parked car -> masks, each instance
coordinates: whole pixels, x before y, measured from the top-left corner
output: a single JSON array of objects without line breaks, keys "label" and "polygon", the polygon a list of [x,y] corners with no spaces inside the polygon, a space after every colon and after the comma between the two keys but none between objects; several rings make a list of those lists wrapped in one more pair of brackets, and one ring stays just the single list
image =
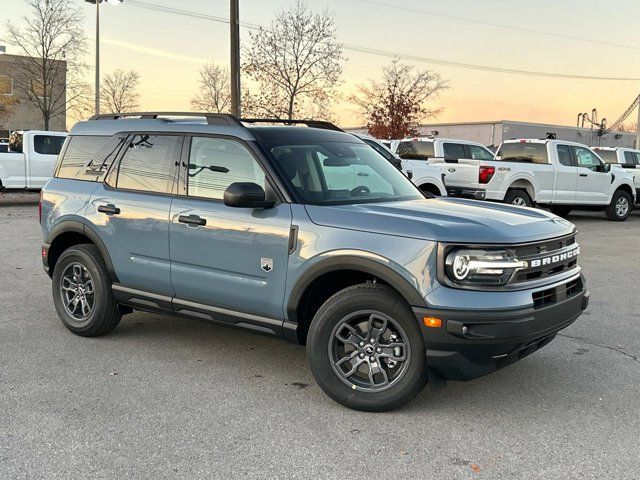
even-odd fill
[{"label": "parked car", "polygon": [[398,170],[402,170],[402,162],[399,156],[393,153],[385,144],[371,136],[362,134],[353,134],[358,138],[369,145],[373,148],[382,156],[395,166]]},{"label": "parked car", "polygon": [[40,189],[52,177],[58,155],[67,136],[66,132],[36,131],[17,131],[12,133],[9,143],[8,153],[0,153],[0,188],[15,189]]},{"label": "parked car", "polygon": [[438,163],[432,164],[431,160],[440,158],[447,163],[455,163],[461,158],[493,159],[493,155],[487,148],[476,142],[443,138],[418,137],[391,142],[395,152],[403,161],[403,168],[421,190],[429,192],[435,195],[447,195],[448,189],[446,178],[449,168]]},{"label": "parked car", "polygon": [[597,147],[593,149],[604,161],[612,165],[612,167],[620,167],[626,169],[632,175],[633,175],[636,193],[636,203],[640,203],[640,150],[618,147]]},{"label": "parked car", "polygon": [[8,142],[0,142],[0,153],[7,153],[9,150],[9,146]]},{"label": "parked car", "polygon": [[368,145],[330,124],[301,121],[312,127],[264,126],[265,120],[240,121],[231,115],[209,114],[205,124],[174,122],[164,113],[144,113],[138,118],[125,115],[98,116],[74,126],[57,165],[55,176],[43,189],[40,208],[43,237],[42,263],[52,280],[53,303],[62,322],[72,333],[87,337],[103,335],[115,328],[123,315],[138,310],[178,315],[282,338],[306,345],[310,369],[319,385],[331,398],[350,408],[369,411],[392,410],[410,401],[429,382],[436,388],[447,379],[466,380],[485,375],[538,350],[579,317],[588,304],[589,297],[578,260],[580,250],[574,225],[548,212],[460,199],[425,198],[413,183]]},{"label": "parked car", "polygon": [[499,201],[521,206],[531,206],[535,204],[549,207],[551,211],[561,216],[567,216],[573,209],[582,208],[603,209],[610,220],[623,221],[628,217],[635,203],[636,193],[632,175],[618,170],[613,175],[609,164],[600,159],[588,146],[573,142],[550,139],[517,139],[504,141],[499,148],[494,160],[461,160],[449,169],[446,181],[449,194],[480,199]]}]

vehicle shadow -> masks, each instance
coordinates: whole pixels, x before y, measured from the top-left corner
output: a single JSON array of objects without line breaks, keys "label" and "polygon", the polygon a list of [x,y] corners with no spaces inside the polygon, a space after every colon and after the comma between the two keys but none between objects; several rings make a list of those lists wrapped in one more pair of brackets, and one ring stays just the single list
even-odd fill
[{"label": "vehicle shadow", "polygon": [[[257,378],[271,384],[268,391],[261,391],[262,396],[275,394],[274,402],[287,402],[277,392],[284,388],[296,388],[299,392],[298,404],[307,402],[315,408],[351,412],[328,398],[316,384],[308,367],[305,348],[282,340],[193,320],[145,313],[135,313],[124,317],[120,326],[103,339],[127,343],[134,348],[154,357],[153,361],[161,361],[167,356],[186,364],[198,363],[205,373],[209,365],[215,365],[217,375],[228,375],[235,382]],[[551,403],[557,408],[575,408],[574,402],[568,392],[579,394],[580,387],[589,380],[588,368],[584,368],[587,357],[580,357],[579,361],[543,349],[516,363],[482,378],[467,382],[449,382],[447,388],[432,392],[429,386],[413,401],[401,409],[385,415],[403,415],[407,413],[423,415],[440,414],[481,415],[520,411],[526,405],[545,405]]]}]

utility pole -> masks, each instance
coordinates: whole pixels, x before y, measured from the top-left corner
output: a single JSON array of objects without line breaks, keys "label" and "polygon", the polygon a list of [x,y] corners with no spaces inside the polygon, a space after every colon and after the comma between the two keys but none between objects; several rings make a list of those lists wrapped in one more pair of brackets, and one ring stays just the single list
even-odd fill
[{"label": "utility pole", "polygon": [[640,148],[640,94],[638,97],[638,111],[637,124],[636,139],[635,148],[638,149]]},{"label": "utility pole", "polygon": [[100,112],[100,58],[99,47],[100,49],[99,40],[99,29],[100,19],[99,15],[100,11],[100,4],[101,0],[96,0],[96,40],[95,53],[96,57],[95,62],[95,113],[97,116]]},{"label": "utility pole", "polygon": [[240,52],[239,29],[239,0],[230,0],[230,48],[231,100],[231,113],[237,117],[241,116],[240,97]]}]

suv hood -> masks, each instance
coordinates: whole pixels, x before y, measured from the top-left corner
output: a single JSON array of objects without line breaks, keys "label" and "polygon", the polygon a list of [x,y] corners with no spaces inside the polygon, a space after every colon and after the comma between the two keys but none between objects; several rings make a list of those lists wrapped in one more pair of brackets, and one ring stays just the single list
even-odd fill
[{"label": "suv hood", "polygon": [[435,198],[426,200],[328,206],[306,205],[305,207],[312,221],[318,225],[429,240],[457,243],[481,243],[502,244],[523,243],[542,240],[570,234],[575,228],[573,224],[550,213],[541,210],[487,202],[454,198]]}]

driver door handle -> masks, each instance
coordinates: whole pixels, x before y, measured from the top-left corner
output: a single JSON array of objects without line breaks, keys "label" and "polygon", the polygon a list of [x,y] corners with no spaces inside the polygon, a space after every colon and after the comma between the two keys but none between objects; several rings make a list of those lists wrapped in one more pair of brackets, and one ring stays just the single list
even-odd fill
[{"label": "driver door handle", "polygon": [[197,215],[180,215],[177,220],[181,223],[187,224],[187,226],[205,226],[207,222],[206,223],[206,219],[202,218]]}]

